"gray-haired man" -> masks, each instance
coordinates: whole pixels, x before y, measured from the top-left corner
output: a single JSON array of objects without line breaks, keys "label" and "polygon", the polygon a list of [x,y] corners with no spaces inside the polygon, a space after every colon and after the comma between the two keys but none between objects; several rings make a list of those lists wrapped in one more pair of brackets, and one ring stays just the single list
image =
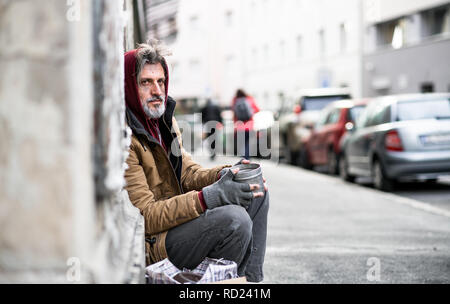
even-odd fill
[{"label": "gray-haired man", "polygon": [[263,266],[266,243],[267,219],[269,200],[267,189],[259,189],[258,185],[239,184],[233,180],[234,172],[224,169],[228,166],[220,166],[210,169],[203,168],[194,162],[191,157],[181,146],[181,135],[173,114],[176,102],[168,94],[169,72],[164,56],[168,54],[157,41],[153,41],[125,54],[125,90],[127,122],[133,132],[130,153],[127,163],[129,167],[125,174],[129,196],[132,203],[139,208],[145,219],[147,264],[155,263],[167,257],[179,268],[195,268],[205,257],[222,258],[235,261],[238,265],[238,275],[246,276],[249,281],[258,282],[263,280]]}]

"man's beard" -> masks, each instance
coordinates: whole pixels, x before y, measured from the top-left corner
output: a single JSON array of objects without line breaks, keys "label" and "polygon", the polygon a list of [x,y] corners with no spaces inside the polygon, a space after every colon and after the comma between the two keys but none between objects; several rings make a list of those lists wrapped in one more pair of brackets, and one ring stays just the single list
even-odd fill
[{"label": "man's beard", "polygon": [[[164,96],[160,96],[158,97],[154,97],[147,99],[143,106],[144,111],[148,118],[153,119],[159,119],[164,113],[166,109],[165,103],[164,100]],[[159,106],[155,106],[152,110],[148,105],[148,103],[151,102],[155,101],[160,99],[161,103]]]}]

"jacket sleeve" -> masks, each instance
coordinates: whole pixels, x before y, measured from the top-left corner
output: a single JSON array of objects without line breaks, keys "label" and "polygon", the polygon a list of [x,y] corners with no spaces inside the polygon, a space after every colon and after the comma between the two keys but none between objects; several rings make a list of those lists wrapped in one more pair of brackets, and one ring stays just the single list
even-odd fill
[{"label": "jacket sleeve", "polygon": [[182,158],[182,162],[181,183],[184,192],[195,191],[201,191],[205,187],[210,185],[217,181],[218,177],[218,173],[225,167],[229,167],[228,165],[218,166],[210,169],[208,168],[204,168],[195,162],[193,160],[190,154],[186,152],[182,145],[181,138],[181,133],[174,117],[172,124],[174,130],[177,135],[178,141],[181,148]]},{"label": "jacket sleeve", "polygon": [[140,210],[145,220],[145,230],[147,234],[157,234],[168,230],[196,218],[203,212],[200,201],[198,196],[198,192],[194,191],[163,200],[155,200],[155,196],[148,186],[143,168],[140,164],[138,156],[132,144],[130,150],[130,154],[127,160],[128,168],[125,173],[125,178],[127,182],[126,189],[128,191],[129,197],[134,206]]},{"label": "jacket sleeve", "polygon": [[182,152],[183,161],[181,177],[181,182],[184,192],[196,190],[200,192],[203,188],[212,184],[218,180],[218,173],[224,168],[229,166],[218,166],[210,169],[201,167],[200,165],[193,161],[191,155],[183,149]]}]

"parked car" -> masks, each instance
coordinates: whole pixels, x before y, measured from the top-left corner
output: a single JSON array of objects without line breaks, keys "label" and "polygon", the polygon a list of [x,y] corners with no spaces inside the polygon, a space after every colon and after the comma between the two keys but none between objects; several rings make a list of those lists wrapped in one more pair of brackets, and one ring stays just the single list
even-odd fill
[{"label": "parked car", "polygon": [[305,146],[306,148],[305,158],[303,167],[309,168],[326,165],[328,173],[333,175],[338,173],[339,163],[339,157],[341,153],[339,144],[342,136],[350,129],[352,129],[356,120],[361,112],[365,107],[368,101],[366,98],[359,100],[344,100],[331,103],[321,111],[319,118],[313,129],[310,137]]},{"label": "parked car", "polygon": [[300,96],[291,114],[280,117],[279,121],[281,142],[280,151],[288,163],[302,165],[307,165],[303,162],[305,155],[305,144],[311,134],[311,130],[316,121],[321,110],[331,103],[340,100],[351,98],[347,88],[325,88],[323,89],[303,90],[299,92],[298,96]]},{"label": "parked car", "polygon": [[395,181],[414,180],[435,180],[442,175],[450,175],[450,93],[434,93],[430,94],[400,95],[377,98],[370,102],[359,118],[355,127],[349,134],[342,139],[341,148],[340,174],[343,179],[353,181],[355,177],[360,176],[372,177],[375,188],[386,191],[394,190]]}]

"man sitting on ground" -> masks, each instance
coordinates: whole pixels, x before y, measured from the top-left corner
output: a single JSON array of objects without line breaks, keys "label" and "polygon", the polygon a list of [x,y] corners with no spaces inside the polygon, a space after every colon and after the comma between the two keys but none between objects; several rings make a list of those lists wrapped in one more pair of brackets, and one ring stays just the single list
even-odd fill
[{"label": "man sitting on ground", "polygon": [[125,91],[127,123],[132,130],[132,141],[125,176],[127,184],[126,188],[131,201],[141,212],[145,220],[146,246],[146,264],[152,264],[167,258],[180,269],[186,268],[193,269],[207,257],[231,260],[237,263],[239,276],[246,276],[248,281],[259,282],[263,280],[263,264],[265,254],[269,197],[266,187],[255,192],[260,186],[238,183],[232,180],[237,171],[232,171],[225,166],[206,169],[195,163],[182,146],[180,132],[173,114],[176,102],[168,96],[169,73],[165,57],[169,53],[156,40],[152,40],[147,44],[141,44],[138,49],[125,53]]}]

